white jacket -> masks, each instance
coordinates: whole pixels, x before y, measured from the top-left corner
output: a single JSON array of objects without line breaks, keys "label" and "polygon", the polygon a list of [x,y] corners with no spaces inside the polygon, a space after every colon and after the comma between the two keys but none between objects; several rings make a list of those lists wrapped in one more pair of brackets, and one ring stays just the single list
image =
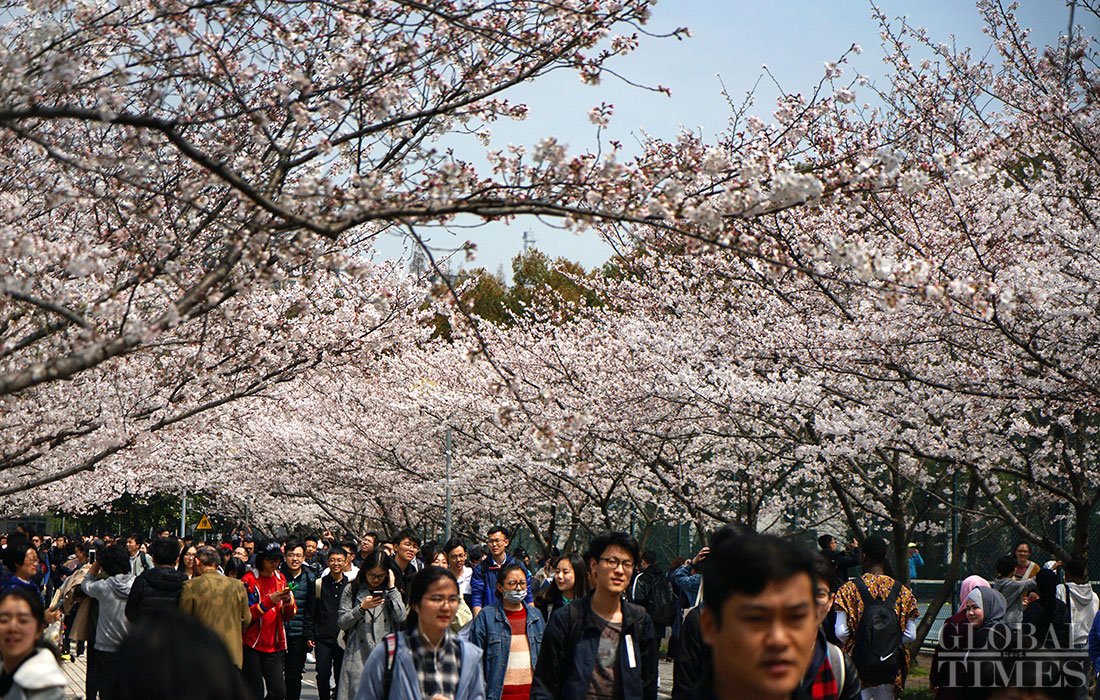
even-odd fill
[{"label": "white jacket", "polygon": [[1086,646],[1090,629],[1100,607],[1100,600],[1089,584],[1079,584],[1067,582],[1056,587],[1056,597],[1068,605],[1071,617],[1071,644],[1078,647]]},{"label": "white jacket", "polygon": [[61,670],[54,656],[49,650],[40,648],[22,663],[16,671],[13,678],[14,683],[10,690],[3,696],[2,700],[64,700],[68,679]]}]

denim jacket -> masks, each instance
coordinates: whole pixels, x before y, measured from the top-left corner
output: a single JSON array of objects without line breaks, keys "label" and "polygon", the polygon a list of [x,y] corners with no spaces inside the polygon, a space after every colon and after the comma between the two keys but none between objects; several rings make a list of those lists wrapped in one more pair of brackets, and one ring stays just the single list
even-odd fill
[{"label": "denim jacket", "polygon": [[[486,700],[499,700],[502,694],[505,675],[508,665],[512,633],[510,624],[501,602],[484,608],[471,625],[468,640],[483,650],[483,661],[486,695]],[[526,631],[530,652],[532,673],[536,667],[545,626],[541,613],[530,604],[525,604],[526,614]]]},{"label": "denim jacket", "polygon": [[[417,632],[397,632],[391,685],[388,696],[383,696],[384,676],[388,658],[387,644],[383,642],[376,645],[368,658],[354,700],[431,700],[423,697],[418,676],[410,649],[406,640],[407,635]],[[455,700],[485,700],[480,649],[460,637],[461,659],[460,678]]]}]

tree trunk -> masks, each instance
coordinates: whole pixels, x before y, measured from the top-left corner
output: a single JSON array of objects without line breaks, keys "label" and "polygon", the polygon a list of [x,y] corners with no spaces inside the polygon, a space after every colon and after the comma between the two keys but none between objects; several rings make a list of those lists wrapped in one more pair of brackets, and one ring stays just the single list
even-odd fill
[{"label": "tree trunk", "polygon": [[[951,558],[944,582],[934,596],[918,625],[915,639],[910,646],[910,651],[915,657],[943,605],[951,596],[961,568],[964,554],[969,543],[971,518],[961,516],[959,530],[951,554]],[[969,484],[963,509],[964,513],[971,512],[975,506],[978,488],[976,475],[971,471]]]}]

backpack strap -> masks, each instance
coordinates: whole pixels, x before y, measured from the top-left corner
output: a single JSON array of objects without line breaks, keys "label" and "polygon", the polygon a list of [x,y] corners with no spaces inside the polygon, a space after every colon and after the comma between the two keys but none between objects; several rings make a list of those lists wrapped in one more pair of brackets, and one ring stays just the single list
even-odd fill
[{"label": "backpack strap", "polygon": [[388,700],[392,683],[396,652],[396,633],[392,633],[384,637],[384,641],[386,648],[386,661],[384,669],[382,700]]},{"label": "backpack strap", "polygon": [[844,655],[840,647],[830,642],[826,642],[827,657],[835,680],[837,684],[837,698],[842,697],[844,687],[846,678],[846,667]]},{"label": "backpack strap", "polygon": [[888,596],[885,601],[888,606],[895,609],[897,601],[900,596],[902,586],[900,582],[895,580]]},{"label": "backpack strap", "polygon": [[870,591],[861,575],[852,580],[861,598],[864,609],[868,606],[873,599],[871,595]]}]

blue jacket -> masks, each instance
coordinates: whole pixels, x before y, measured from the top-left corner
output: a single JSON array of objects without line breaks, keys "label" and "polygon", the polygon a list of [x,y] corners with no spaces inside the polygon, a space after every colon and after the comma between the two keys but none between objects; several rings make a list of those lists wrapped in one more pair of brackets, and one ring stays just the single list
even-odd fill
[{"label": "blue jacket", "polygon": [[1100,674],[1100,612],[1094,618],[1088,637],[1088,651],[1094,674]]},{"label": "blue jacket", "polygon": [[[531,700],[584,700],[597,659],[602,628],[591,609],[590,598],[585,597],[554,611],[546,627],[532,686]],[[656,700],[658,685],[658,643],[652,621],[643,607],[623,601],[622,606],[622,632],[619,653],[619,674],[624,700]]]},{"label": "blue jacket", "polygon": [[[483,664],[487,700],[499,700],[502,694],[505,675],[508,665],[512,633],[511,626],[501,603],[499,602],[482,610],[472,623],[468,635],[468,640],[483,650]],[[526,604],[526,631],[530,652],[532,673],[536,667],[545,626],[541,613],[531,605]]]},{"label": "blue jacket", "polygon": [[693,607],[697,599],[702,580],[701,574],[695,573],[691,561],[672,572],[670,576],[671,582],[686,598],[688,608]]},{"label": "blue jacket", "polygon": [[917,577],[917,566],[924,566],[924,561],[918,551],[918,553],[909,554],[908,562],[909,572],[909,579],[911,581]]},{"label": "blue jacket", "polygon": [[[423,697],[412,655],[406,640],[407,632],[398,632],[396,636],[396,644],[390,691],[387,697],[383,696],[384,677],[387,659],[387,644],[380,643],[371,651],[363,670],[355,700],[431,700]],[[461,646],[461,665],[458,689],[454,700],[485,700],[481,649],[460,637],[458,641]]]},{"label": "blue jacket", "polygon": [[[469,606],[486,608],[498,602],[496,592],[497,574],[502,566],[519,563],[510,555],[506,554],[504,563],[498,566],[489,555],[473,569],[470,582],[471,602]],[[530,604],[533,600],[530,573],[524,568],[527,584],[527,594],[525,602]]]}]

